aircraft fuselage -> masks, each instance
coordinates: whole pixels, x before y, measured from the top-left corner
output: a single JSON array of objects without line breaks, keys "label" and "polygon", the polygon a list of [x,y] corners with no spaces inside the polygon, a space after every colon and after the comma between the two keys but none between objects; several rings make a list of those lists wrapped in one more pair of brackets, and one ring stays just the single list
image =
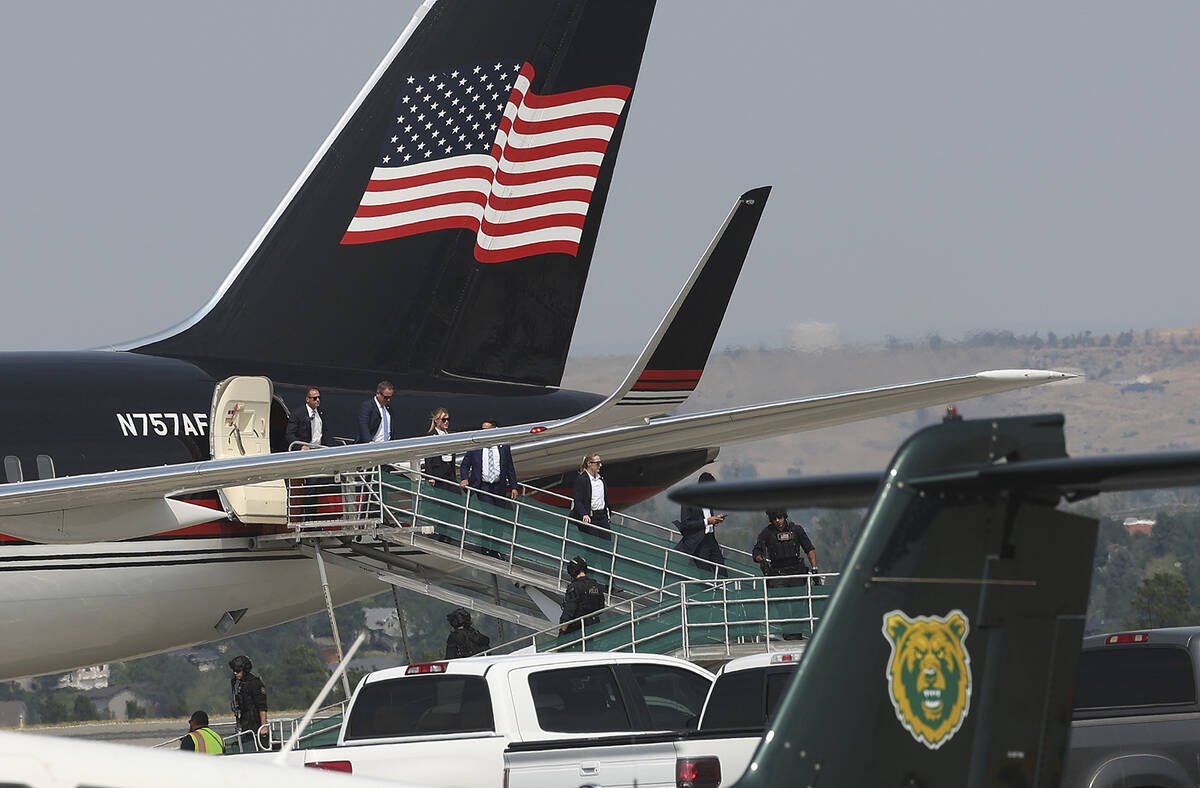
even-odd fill
[{"label": "aircraft fuselage", "polygon": [[301,406],[308,385],[322,389],[326,435],[354,439],[357,434],[357,414],[360,404],[373,394],[377,381],[386,377],[395,383],[393,434],[397,437],[426,434],[431,410],[442,405],[451,411],[454,429],[476,428],[485,417],[509,425],[564,417],[583,411],[602,399],[595,394],[550,388],[485,382],[422,379],[371,372],[311,369],[274,369],[256,362],[219,360],[198,362],[126,352],[85,351],[0,354],[0,373],[6,384],[0,396],[0,456],[19,456],[27,479],[36,477],[36,455],[51,456],[58,476],[73,475],[210,459],[208,422],[216,383],[231,375],[265,375],[273,380],[279,407],[272,410],[272,444],[276,450],[283,450],[283,429],[288,409]]}]

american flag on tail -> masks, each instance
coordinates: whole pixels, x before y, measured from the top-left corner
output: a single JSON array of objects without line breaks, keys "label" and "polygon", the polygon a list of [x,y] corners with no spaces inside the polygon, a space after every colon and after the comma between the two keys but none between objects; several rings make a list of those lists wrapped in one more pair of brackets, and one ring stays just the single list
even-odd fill
[{"label": "american flag on tail", "polygon": [[477,231],[475,258],[481,262],[502,262],[536,254],[560,252],[576,256],[587,211],[608,144],[630,94],[628,86],[612,85],[542,96],[529,91],[534,72],[530,63],[502,62],[405,77],[388,137],[358,208],[342,240],[341,244],[367,244],[451,227]]}]

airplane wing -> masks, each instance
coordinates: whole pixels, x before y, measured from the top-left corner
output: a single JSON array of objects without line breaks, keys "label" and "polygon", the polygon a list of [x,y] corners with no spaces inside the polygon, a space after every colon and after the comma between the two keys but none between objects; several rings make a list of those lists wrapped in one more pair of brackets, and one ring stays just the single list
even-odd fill
[{"label": "airplane wing", "polygon": [[715,447],[826,427],[1072,378],[1069,373],[1040,370],[995,370],[962,376],[795,399],[771,403],[659,418],[643,423],[557,437],[513,447],[514,458],[524,474],[538,474],[576,465],[584,452],[597,452],[612,460],[692,449]]},{"label": "airplane wing", "polygon": [[[389,463],[411,462],[435,453],[460,453],[483,446],[508,443],[525,474],[573,466],[582,452],[599,451],[613,459],[716,446],[831,425],[1070,378],[1068,373],[1032,370],[1008,370],[701,413],[669,417],[599,430],[580,429],[579,424],[587,414],[557,421],[439,436],[424,436],[379,443],[108,472],[0,485],[0,533],[37,542],[82,542],[134,538],[162,531],[160,519],[131,516],[135,508],[142,512],[153,507],[178,510],[192,505],[170,500],[170,496],[281,479],[350,472]],[[212,520],[213,509],[194,514]]]}]

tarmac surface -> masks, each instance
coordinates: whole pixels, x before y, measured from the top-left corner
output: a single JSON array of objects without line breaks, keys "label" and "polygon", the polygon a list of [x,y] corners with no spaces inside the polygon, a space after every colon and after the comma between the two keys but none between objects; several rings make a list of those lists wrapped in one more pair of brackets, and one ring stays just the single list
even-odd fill
[{"label": "tarmac surface", "polygon": [[[159,745],[177,747],[179,738],[188,732],[188,722],[186,718],[174,719],[129,720],[102,722],[80,723],[65,725],[27,727],[18,731],[44,735],[70,737],[148,747]],[[233,730],[233,718],[227,715],[210,719],[218,733],[224,734]]]}]

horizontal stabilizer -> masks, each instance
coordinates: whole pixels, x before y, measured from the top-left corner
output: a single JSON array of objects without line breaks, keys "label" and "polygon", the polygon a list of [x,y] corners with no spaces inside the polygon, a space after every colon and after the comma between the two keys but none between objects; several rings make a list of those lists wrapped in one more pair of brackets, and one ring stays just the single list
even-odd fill
[{"label": "horizontal stabilizer", "polygon": [[692,484],[676,489],[668,495],[671,500],[679,503],[728,510],[783,509],[792,508],[818,508],[839,509],[868,507],[873,500],[883,477],[881,473],[868,472],[805,478],[760,479]]},{"label": "horizontal stabilizer", "polygon": [[1104,492],[1200,486],[1200,452],[1152,453],[1006,462],[963,472],[955,472],[914,479],[912,483],[925,488],[949,491],[969,491],[973,489],[1003,487],[1022,490],[1045,489],[1070,500],[1076,500]]},{"label": "horizontal stabilizer", "polygon": [[[911,478],[907,483],[928,492],[965,493],[999,489],[1022,490],[1074,501],[1104,492],[1200,486],[1200,451],[1028,459],[1013,456],[976,467]],[[870,505],[883,474],[866,472],[806,478],[759,479],[687,485],[671,492],[669,498],[680,503],[711,506],[728,510],[771,508],[860,508]],[[1045,420],[1061,423],[1061,415],[1048,415]]]}]

